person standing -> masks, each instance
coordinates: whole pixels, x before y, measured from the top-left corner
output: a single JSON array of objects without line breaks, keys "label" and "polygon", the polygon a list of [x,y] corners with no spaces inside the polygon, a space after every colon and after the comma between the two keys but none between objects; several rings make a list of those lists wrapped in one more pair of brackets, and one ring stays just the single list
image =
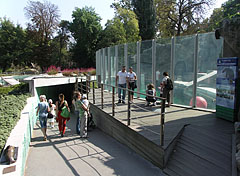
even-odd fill
[{"label": "person standing", "polygon": [[43,133],[44,137],[44,141],[48,140],[47,139],[47,133],[46,135],[47,127],[47,117],[49,110],[50,110],[47,102],[46,101],[46,96],[44,95],[40,95],[40,103],[38,103],[38,107],[37,110],[36,115],[39,115],[39,119],[42,133]]},{"label": "person standing", "polygon": [[57,118],[59,129],[59,131],[62,137],[64,136],[66,127],[66,121],[69,121],[70,119],[70,117],[66,118],[62,116],[61,115],[62,110],[65,105],[68,110],[70,113],[70,110],[67,102],[64,98],[64,94],[59,94],[59,101],[56,102]]},{"label": "person standing", "polygon": [[122,88],[126,88],[127,80],[127,75],[128,75],[126,71],[126,67],[124,66],[122,66],[122,70],[118,72],[116,78],[116,82],[118,85],[118,99],[119,97],[118,103],[120,103],[122,102],[124,105],[125,103],[126,90],[124,89],[120,89]]},{"label": "person standing", "polygon": [[80,99],[79,98],[79,96],[80,92],[78,91],[74,91],[73,96],[72,104],[74,108],[75,116],[77,117],[76,124],[76,130],[77,134],[80,134],[80,122],[79,111],[76,107],[76,101],[79,100],[81,99],[81,96]]},{"label": "person standing", "polygon": [[[134,90],[136,87],[136,83],[137,77],[135,72],[133,72],[133,68],[131,67],[130,66],[129,71],[127,76],[128,80],[128,88],[134,91]],[[133,97],[134,93],[132,92],[131,91],[130,100],[132,103],[133,101]]]},{"label": "person standing", "polygon": [[87,135],[87,125],[89,106],[89,101],[87,99],[86,95],[83,95],[82,98],[80,93],[78,94],[77,95],[77,99],[75,103],[76,108],[79,112],[80,120],[80,138],[85,138],[89,137]]},{"label": "person standing", "polygon": [[168,103],[167,107],[170,107],[170,91],[167,87],[168,81],[168,79],[170,79],[168,72],[163,72],[163,76],[164,76],[162,80],[162,82],[160,86],[161,86],[162,94],[162,96],[164,99],[165,97]]},{"label": "person standing", "polygon": [[50,110],[49,114],[50,112],[53,116],[53,118],[51,118],[48,120],[49,122],[50,127],[53,128],[54,128],[54,120],[56,117],[56,111],[55,113],[56,108],[55,103],[54,105],[52,99],[49,99],[48,101]]}]

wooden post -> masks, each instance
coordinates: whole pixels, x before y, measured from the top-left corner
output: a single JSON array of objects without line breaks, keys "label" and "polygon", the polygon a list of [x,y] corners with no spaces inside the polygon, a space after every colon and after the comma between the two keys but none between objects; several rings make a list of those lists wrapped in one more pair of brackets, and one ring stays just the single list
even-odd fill
[{"label": "wooden post", "polygon": [[92,82],[93,90],[92,88],[93,92],[93,104],[95,104],[95,82],[94,81]]},{"label": "wooden post", "polygon": [[161,117],[160,132],[160,145],[163,146],[164,144],[164,128],[165,114],[165,103],[166,99],[164,99],[162,100],[161,111]]},{"label": "wooden post", "polygon": [[103,110],[103,84],[101,82],[101,107]]},{"label": "wooden post", "polygon": [[112,116],[115,116],[115,88],[113,85],[112,90]]},{"label": "wooden post", "polygon": [[129,89],[128,90],[128,114],[127,119],[128,117],[127,122],[128,127],[130,124],[131,108],[130,101],[130,99],[131,93]]},{"label": "wooden post", "polygon": [[80,85],[81,90],[81,94],[83,94],[82,88],[83,90],[83,83],[81,78],[81,87]]}]

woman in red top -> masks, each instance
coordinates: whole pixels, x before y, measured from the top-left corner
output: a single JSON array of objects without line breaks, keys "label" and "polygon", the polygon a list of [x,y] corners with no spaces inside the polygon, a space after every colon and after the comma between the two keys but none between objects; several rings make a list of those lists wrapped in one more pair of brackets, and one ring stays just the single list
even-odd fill
[{"label": "woman in red top", "polygon": [[61,116],[62,109],[65,105],[70,113],[70,110],[68,106],[68,104],[66,100],[64,100],[64,96],[63,94],[59,94],[59,101],[56,102],[56,104],[57,118],[59,129],[59,131],[62,137],[64,136],[65,132],[66,125],[66,121],[70,120],[70,116],[69,118],[65,118]]}]

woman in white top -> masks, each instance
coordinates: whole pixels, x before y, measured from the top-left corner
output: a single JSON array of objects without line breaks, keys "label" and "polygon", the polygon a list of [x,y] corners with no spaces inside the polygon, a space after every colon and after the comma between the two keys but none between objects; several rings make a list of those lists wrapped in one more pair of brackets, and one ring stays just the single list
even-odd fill
[{"label": "woman in white top", "polygon": [[[131,67],[130,66],[129,70],[127,78],[128,78],[128,88],[134,91],[134,89],[136,88],[136,84],[135,86],[137,78],[137,77],[135,72],[133,72],[133,68]],[[132,92],[131,91],[130,101],[132,102],[133,101],[133,97],[134,93]]]},{"label": "woman in white top", "polygon": [[56,116],[56,110],[55,112],[56,108],[55,103],[54,105],[52,99],[50,99],[48,100],[50,111],[50,112],[53,116],[53,118],[51,118],[48,120],[49,122],[50,127],[53,128],[54,128],[54,120]]}]

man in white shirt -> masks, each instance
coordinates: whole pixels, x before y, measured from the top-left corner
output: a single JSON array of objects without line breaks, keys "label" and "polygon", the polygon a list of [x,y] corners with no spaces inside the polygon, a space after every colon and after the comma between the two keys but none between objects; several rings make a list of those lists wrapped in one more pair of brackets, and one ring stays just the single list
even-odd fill
[{"label": "man in white shirt", "polygon": [[118,95],[119,99],[118,103],[119,103],[123,102],[121,103],[125,104],[125,100],[126,90],[120,89],[122,88],[126,88],[127,81],[127,77],[128,75],[126,71],[126,67],[124,66],[123,66],[121,71],[118,72],[116,78],[116,82],[118,85]]}]

